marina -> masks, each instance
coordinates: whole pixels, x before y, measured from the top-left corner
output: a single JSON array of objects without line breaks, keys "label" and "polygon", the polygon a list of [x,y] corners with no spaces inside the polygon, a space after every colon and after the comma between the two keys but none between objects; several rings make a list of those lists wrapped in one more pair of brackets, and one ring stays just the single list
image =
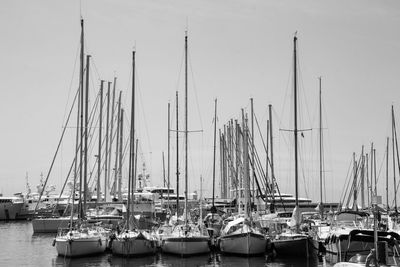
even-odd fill
[{"label": "marina", "polygon": [[392,33],[400,23],[400,4],[391,0],[380,3],[352,0],[344,6],[339,2],[318,3],[312,0],[301,3],[290,0],[278,4],[273,1],[192,1],[176,0],[166,3],[155,1],[60,0],[57,4],[44,0],[33,3],[7,0],[0,22],[0,30],[4,35],[0,50],[0,73],[4,73],[4,87],[0,92],[0,117],[3,127],[0,136],[0,249],[0,266],[256,266],[289,267],[294,266],[343,267],[400,266],[400,211],[398,207],[398,189],[400,185],[400,156],[398,144],[398,85],[400,38]]}]

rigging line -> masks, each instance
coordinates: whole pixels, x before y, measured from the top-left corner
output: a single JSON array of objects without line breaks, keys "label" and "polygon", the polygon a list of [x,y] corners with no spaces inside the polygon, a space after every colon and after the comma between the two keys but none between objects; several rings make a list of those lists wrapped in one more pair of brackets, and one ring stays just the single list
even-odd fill
[{"label": "rigging line", "polygon": [[[309,121],[311,117],[310,114],[308,107],[306,94],[305,94],[306,92],[303,79],[302,70],[300,63],[299,54],[297,58],[298,62],[298,70],[300,79],[301,83],[300,81],[301,87],[300,85],[298,89],[299,93],[298,95],[301,96],[299,100],[303,102],[301,103],[305,103],[305,106],[304,104],[301,106],[304,106],[309,119]],[[303,123],[303,125],[305,124],[303,118],[302,114],[300,112],[300,118]],[[311,125],[312,125],[310,121],[307,122]]]},{"label": "rigging line", "polygon": [[177,79],[176,84],[176,88],[175,86],[176,90],[174,91],[179,91],[179,88],[180,82],[183,66],[184,61],[185,49],[182,50],[181,58],[180,62],[181,62],[179,70]]},{"label": "rigging line", "polygon": [[[260,125],[258,123],[257,116],[254,112],[254,118],[255,118],[258,131],[258,132],[260,135],[260,136],[264,149],[265,153],[267,151],[267,147],[266,147],[264,139],[261,132]],[[268,163],[271,164],[269,160],[269,156],[268,159]]]},{"label": "rigging line", "polygon": [[[342,192],[339,199],[341,205],[343,205],[345,201],[346,195],[347,197],[347,192],[350,180],[350,173],[352,170],[352,165],[353,163],[351,159],[347,172],[346,179],[344,184],[344,188],[342,189],[346,189],[341,191]],[[337,207],[340,209],[341,209],[341,207]]]},{"label": "rigging line", "polygon": [[[93,133],[97,127],[97,126],[99,119],[97,116],[95,118],[95,114],[100,101],[100,96],[101,95],[97,94],[94,105],[93,105],[91,109],[91,113],[89,119],[90,123],[89,127],[88,136],[90,136],[89,144],[90,154],[94,153],[93,152],[94,146],[92,146],[93,141],[94,143],[95,138],[93,138],[94,134]],[[88,183],[90,183],[92,177],[93,171],[93,170],[96,166],[96,164],[93,164],[92,170],[90,173],[89,179]],[[87,150],[85,153],[87,153],[89,154]]]},{"label": "rigging line", "polygon": [[[45,182],[43,186],[43,191],[42,189],[37,203],[34,210],[34,214],[36,213],[38,206],[45,189],[52,170],[54,164],[60,147],[65,133],[67,128],[68,127],[64,127],[62,131],[62,133],[55,153],[53,157],[53,159],[48,172],[47,175]],[[75,102],[76,101],[79,90],[79,88],[78,87],[74,100],[67,118],[66,124],[64,125],[67,125],[71,116]]]},{"label": "rigging line", "polygon": [[192,68],[190,53],[188,52],[189,63],[192,79],[193,88],[194,90],[196,103],[198,115],[199,116],[200,124],[201,129],[203,129],[203,123],[200,110],[199,101],[197,91],[196,85],[194,77],[193,66]]},{"label": "rigging line", "polygon": [[384,164],[386,164],[385,159],[386,161],[386,152],[385,154],[381,162],[381,163],[378,174],[377,179],[377,184],[379,184],[379,179],[381,178],[381,174],[383,167]]},{"label": "rigging line", "polygon": [[[289,86],[290,86],[293,74],[292,65],[291,67],[293,60],[293,56],[292,54],[290,61],[288,75],[285,92],[284,101],[281,109],[281,113],[279,114],[284,114],[284,110],[286,110],[285,108],[287,104],[286,103],[287,99],[291,99],[288,96],[289,92],[291,95],[292,93],[291,87],[289,90]],[[282,128],[282,120],[280,120],[278,119],[280,128]],[[276,117],[278,118],[280,117]],[[285,128],[287,128],[286,126]]]},{"label": "rigging line", "polygon": [[[69,103],[71,91],[72,89],[72,84],[74,79],[76,68],[76,67],[80,52],[80,40],[78,43],[77,51],[76,49],[75,61],[73,66],[73,70],[72,74],[68,91],[67,102],[68,103]],[[67,112],[67,105],[69,104],[66,104],[64,110],[63,121],[65,121],[65,119]]]},{"label": "rigging line", "polygon": [[[142,114],[141,114],[143,118],[145,126],[145,133],[147,138],[147,142],[149,147],[150,153],[152,153],[151,143],[150,142],[150,137],[147,122],[145,114],[144,104],[144,100],[142,94],[140,82],[139,77],[139,73],[138,67],[135,68],[137,80],[137,87],[139,94],[139,106],[140,106],[142,110]],[[151,163],[150,165],[150,170],[151,168]]]},{"label": "rigging line", "polygon": [[[91,57],[91,61],[90,61],[92,66],[94,67],[89,70],[94,71],[95,71],[95,72],[97,75],[97,80],[101,80],[102,75],[100,75],[100,74],[97,67],[95,59],[95,57]],[[94,75],[91,75],[91,79],[93,76]]]}]

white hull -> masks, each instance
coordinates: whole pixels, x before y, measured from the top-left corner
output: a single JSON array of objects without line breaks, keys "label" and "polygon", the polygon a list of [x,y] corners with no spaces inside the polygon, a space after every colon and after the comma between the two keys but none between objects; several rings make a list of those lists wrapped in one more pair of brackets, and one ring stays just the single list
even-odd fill
[{"label": "white hull", "polygon": [[156,252],[157,243],[155,239],[151,240],[151,239],[146,238],[140,234],[136,235],[137,236],[132,236],[121,234],[112,242],[112,250],[113,254],[121,255],[126,256],[136,256],[141,255],[152,254]]},{"label": "white hull", "polygon": [[[41,218],[33,219],[32,222],[33,232],[36,233],[57,233],[58,229],[61,228],[68,228],[69,226],[70,221],[70,217],[61,217],[59,218]],[[75,223],[77,219],[75,217],[74,221]]]},{"label": "white hull", "polygon": [[177,255],[186,256],[208,253],[210,251],[208,243],[209,238],[204,236],[204,237],[200,236],[188,237],[181,236],[183,237],[170,237],[164,238],[162,246],[162,251],[166,253],[177,254]]},{"label": "white hull", "polygon": [[22,206],[23,208],[23,203],[2,202],[0,200],[0,220],[13,220],[17,219],[17,218],[20,213]]},{"label": "white hull", "polygon": [[227,235],[220,238],[219,243],[221,252],[245,255],[253,255],[262,254],[266,251],[267,239],[263,235],[252,233],[245,233],[243,234]]},{"label": "white hull", "polygon": [[74,257],[83,256],[102,253],[106,250],[106,238],[102,236],[94,236],[78,238],[69,238],[66,236],[62,237],[56,238],[55,243],[58,255],[68,257]]}]

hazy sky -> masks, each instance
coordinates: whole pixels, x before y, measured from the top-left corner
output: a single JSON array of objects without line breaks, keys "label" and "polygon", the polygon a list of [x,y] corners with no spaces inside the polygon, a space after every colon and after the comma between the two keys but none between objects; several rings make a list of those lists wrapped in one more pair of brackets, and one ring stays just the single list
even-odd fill
[{"label": "hazy sky", "polygon": [[[267,1],[261,0],[177,1],[85,0],[40,0],[34,1],[2,0],[0,11],[0,71],[1,79],[0,102],[0,191],[5,195],[25,191],[25,176],[27,171],[32,187],[39,182],[40,172],[47,173],[59,139],[72,96],[78,85],[78,57],[81,14],[85,20],[86,53],[93,55],[91,97],[98,93],[99,79],[110,80],[117,75],[117,90],[123,90],[123,104],[129,111],[131,75],[131,51],[136,46],[138,87],[137,130],[141,145],[141,158],[145,160],[154,185],[161,185],[162,169],[161,153],[167,150],[167,103],[175,104],[175,91],[179,90],[180,102],[183,98],[183,71],[184,33],[187,26],[189,33],[189,128],[193,130],[203,129],[203,133],[190,133],[190,191],[199,189],[199,175],[203,176],[210,196],[212,166],[212,131],[214,98],[218,98],[218,122],[219,128],[231,118],[239,118],[241,107],[249,111],[250,97],[254,98],[256,115],[265,133],[268,103],[274,106],[274,126],[276,174],[281,191],[293,193],[293,174],[286,169],[293,168],[293,162],[288,155],[291,136],[278,128],[292,128],[291,87],[293,36],[297,30],[300,68],[302,128],[318,128],[318,77],[322,76],[324,114],[327,200],[337,201],[342,190],[353,152],[360,153],[362,144],[368,150],[372,141],[376,145],[378,172],[381,167],[384,155],[386,138],[390,133],[390,108],[392,103],[399,112],[400,56],[400,1],[347,1]],[[49,182],[58,186],[65,178],[72,156],[75,129],[71,125]],[[318,163],[306,163],[304,173],[309,197],[318,200]],[[305,132],[304,143],[309,144],[306,157],[318,159],[317,131]],[[171,162],[171,183],[175,183],[175,162]],[[378,179],[384,190],[384,167]],[[301,195],[306,195],[302,184]]]}]

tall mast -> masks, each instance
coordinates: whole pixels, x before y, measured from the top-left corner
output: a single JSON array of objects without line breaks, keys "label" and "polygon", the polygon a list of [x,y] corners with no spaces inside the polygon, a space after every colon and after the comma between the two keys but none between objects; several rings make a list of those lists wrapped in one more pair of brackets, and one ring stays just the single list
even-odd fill
[{"label": "tall mast", "polygon": [[295,166],[295,206],[298,207],[298,138],[297,117],[297,57],[296,53],[297,53],[296,49],[297,41],[297,36],[294,36],[294,55],[293,59],[294,75],[294,123],[294,136]]},{"label": "tall mast", "polygon": [[[76,187],[77,172],[78,166],[77,167],[78,161],[78,155],[80,146],[79,141],[79,121],[81,109],[80,108],[80,101],[82,97],[82,93],[83,77],[83,50],[84,46],[83,42],[84,42],[83,36],[84,24],[83,19],[81,19],[81,55],[80,60],[81,58],[80,67],[81,67],[80,72],[80,84],[78,98],[78,106],[77,119],[76,140],[75,153],[74,176],[73,188],[72,197],[71,218],[70,219],[70,231],[72,230],[73,222],[73,216]],[[79,198],[78,213],[78,218],[82,218],[81,209],[80,210],[81,198],[81,183],[80,184]],[[37,208],[38,204],[37,204],[35,208],[35,213]],[[80,167],[82,165],[79,165],[79,169]],[[40,197],[39,200],[40,202]]]},{"label": "tall mast", "polygon": [[107,101],[106,120],[106,134],[105,139],[106,143],[105,152],[105,184],[104,188],[105,202],[107,202],[110,200],[109,193],[110,195],[109,186],[109,182],[108,171],[109,167],[108,163],[109,163],[108,157],[109,147],[109,137],[110,139],[109,130],[109,121],[110,101],[110,93],[111,83],[112,82],[108,81],[107,97]]},{"label": "tall mast", "polygon": [[83,163],[83,123],[84,101],[84,81],[83,83],[84,75],[84,22],[82,18],[81,20],[81,44],[80,65],[80,118],[80,162],[79,166],[80,174],[80,179],[79,186],[80,184],[79,195],[79,206],[80,218],[84,217],[82,205],[82,185],[83,179],[82,175],[83,175],[82,169]]},{"label": "tall mast", "polygon": [[123,202],[122,193],[122,169],[123,151],[123,132],[124,110],[125,109],[121,108],[120,119],[120,134],[119,139],[120,137],[119,154],[119,162],[118,181],[118,197],[119,201]]},{"label": "tall mast", "polygon": [[269,108],[269,120],[270,140],[270,149],[271,169],[271,179],[272,183],[271,187],[272,195],[272,208],[270,208],[271,213],[275,212],[275,181],[274,168],[273,149],[273,132],[272,113],[272,106],[270,103]]},{"label": "tall mast", "polygon": [[323,160],[322,151],[323,147],[322,138],[322,102],[321,83],[321,77],[319,77],[319,146],[320,158],[319,162],[320,172],[320,205],[322,205],[323,201],[323,193],[322,195],[323,189]]},{"label": "tall mast", "polygon": [[132,90],[131,111],[131,144],[132,148],[131,155],[131,162],[132,160],[130,171],[131,172],[130,176],[132,181],[131,182],[132,190],[131,188],[132,202],[132,215],[134,215],[134,207],[135,195],[134,197],[135,189],[135,184],[136,176],[135,165],[136,165],[134,162],[136,154],[135,151],[135,141],[134,143],[135,137],[135,85],[135,51],[133,51],[132,54]]},{"label": "tall mast", "polygon": [[357,201],[357,162],[355,158],[355,153],[353,153],[353,176],[354,174],[353,181],[353,210],[358,210]]},{"label": "tall mast", "polygon": [[179,212],[179,132],[178,108],[178,90],[176,93],[176,186],[177,190],[176,209],[176,215],[178,218]]},{"label": "tall mast", "polygon": [[[268,195],[269,176],[270,178],[269,169],[269,160],[270,158],[269,153],[269,149],[270,129],[270,123],[269,119],[267,119],[266,124],[266,139],[265,150],[266,154],[265,171],[265,185],[266,183],[265,192],[265,212],[267,209],[267,202],[269,198]],[[273,194],[270,194],[271,199],[269,208],[271,209],[272,200]],[[271,191],[269,192],[273,192],[272,183],[271,181],[270,185]],[[272,182],[272,178],[271,176],[271,180]]]},{"label": "tall mast", "polygon": [[[110,135],[109,140],[110,138],[110,144],[108,150],[109,157],[108,158],[108,163],[109,169],[108,167],[108,172],[107,177],[108,175],[108,179],[110,182],[111,164],[111,160],[113,140],[113,133],[114,123],[115,103],[115,99],[116,81],[117,77],[114,77],[113,89],[112,96],[111,106],[110,129]],[[111,191],[113,192],[113,196],[115,196],[115,180],[111,182],[112,186]]]},{"label": "tall mast", "polygon": [[187,222],[187,207],[188,187],[188,61],[188,39],[187,30],[185,33],[185,225]]},{"label": "tall mast", "polygon": [[251,159],[252,171],[251,178],[252,184],[250,192],[251,199],[254,204],[255,200],[255,174],[254,151],[254,115],[253,102],[253,98],[250,99],[251,103]]},{"label": "tall mast", "polygon": [[376,167],[376,149],[374,149],[373,152],[374,156],[373,154],[374,162],[374,195],[377,196],[377,182]]},{"label": "tall mast", "polygon": [[373,185],[374,169],[373,171],[374,165],[373,161],[374,159],[374,152],[373,143],[371,143],[370,162],[371,160],[370,175],[370,189],[371,201],[372,201],[375,194],[374,193],[373,189]]},{"label": "tall mast", "polygon": [[396,177],[396,173],[395,148],[395,142],[396,144],[395,137],[395,124],[394,111],[393,104],[391,109],[392,119],[392,148],[393,156],[392,154],[393,162],[393,172],[394,190],[394,202],[395,212],[397,215],[397,189],[396,191],[397,186]]},{"label": "tall mast", "polygon": [[364,146],[362,146],[361,161],[361,167],[360,169],[361,173],[360,177],[361,175],[361,208],[364,209],[365,209],[365,198],[364,194],[365,190],[365,161],[364,150]]},{"label": "tall mast", "polygon": [[389,180],[389,173],[388,175],[389,169],[389,137],[387,137],[386,148],[386,199],[387,211],[389,215],[389,198],[388,194]]},{"label": "tall mast", "polygon": [[212,214],[214,214],[215,208],[215,181],[216,163],[216,132],[217,108],[217,99],[215,99],[215,104],[214,123],[214,136],[213,155],[213,185],[212,206]]},{"label": "tall mast", "polygon": [[168,103],[168,139],[168,144],[167,161],[167,186],[168,190],[167,192],[168,206],[168,210],[170,210],[170,202],[169,204],[170,196],[170,160],[170,103]]},{"label": "tall mast", "polygon": [[[120,91],[119,95],[117,113],[117,122],[116,137],[115,156],[114,174],[113,191],[114,194],[113,195],[114,198],[117,198],[117,193],[119,189],[120,188],[117,188],[119,185],[118,175],[119,171],[118,165],[119,153],[119,139],[120,133],[119,128],[120,130],[120,126],[121,120],[120,122],[121,104],[121,97],[122,91]],[[121,201],[121,199],[118,200]]]},{"label": "tall mast", "polygon": [[131,116],[130,135],[129,140],[130,144],[129,159],[128,184],[128,188],[127,217],[127,228],[130,229],[130,210],[132,205],[132,215],[133,213],[133,206],[131,202],[134,202],[133,195],[134,197],[133,186],[133,179],[134,179],[133,175],[134,171],[133,172],[134,166],[133,162],[134,160],[134,119],[135,97],[135,51],[133,51],[132,54],[132,89],[131,112]]},{"label": "tall mast", "polygon": [[101,80],[100,91],[99,95],[100,98],[99,103],[100,101],[99,120],[99,129],[98,148],[98,157],[97,155],[98,163],[98,168],[97,173],[98,171],[97,186],[97,203],[100,203],[101,201],[100,179],[101,177],[101,156],[102,136],[102,123],[103,103],[103,86],[104,82],[105,81]]},{"label": "tall mast", "polygon": [[245,214],[246,218],[249,218],[251,213],[249,212],[251,208],[250,197],[250,181],[249,170],[249,166],[248,139],[248,122],[247,113],[244,117],[244,112],[242,108],[243,128],[243,155],[244,175],[243,179],[244,185],[245,209]]},{"label": "tall mast", "polygon": [[86,82],[85,103],[85,128],[84,149],[84,211],[86,215],[87,195],[88,191],[87,178],[87,172],[88,174],[87,167],[88,145],[88,107],[89,99],[88,101],[89,87],[89,69],[90,63],[89,65],[90,59],[90,55],[87,55],[86,60]]}]

